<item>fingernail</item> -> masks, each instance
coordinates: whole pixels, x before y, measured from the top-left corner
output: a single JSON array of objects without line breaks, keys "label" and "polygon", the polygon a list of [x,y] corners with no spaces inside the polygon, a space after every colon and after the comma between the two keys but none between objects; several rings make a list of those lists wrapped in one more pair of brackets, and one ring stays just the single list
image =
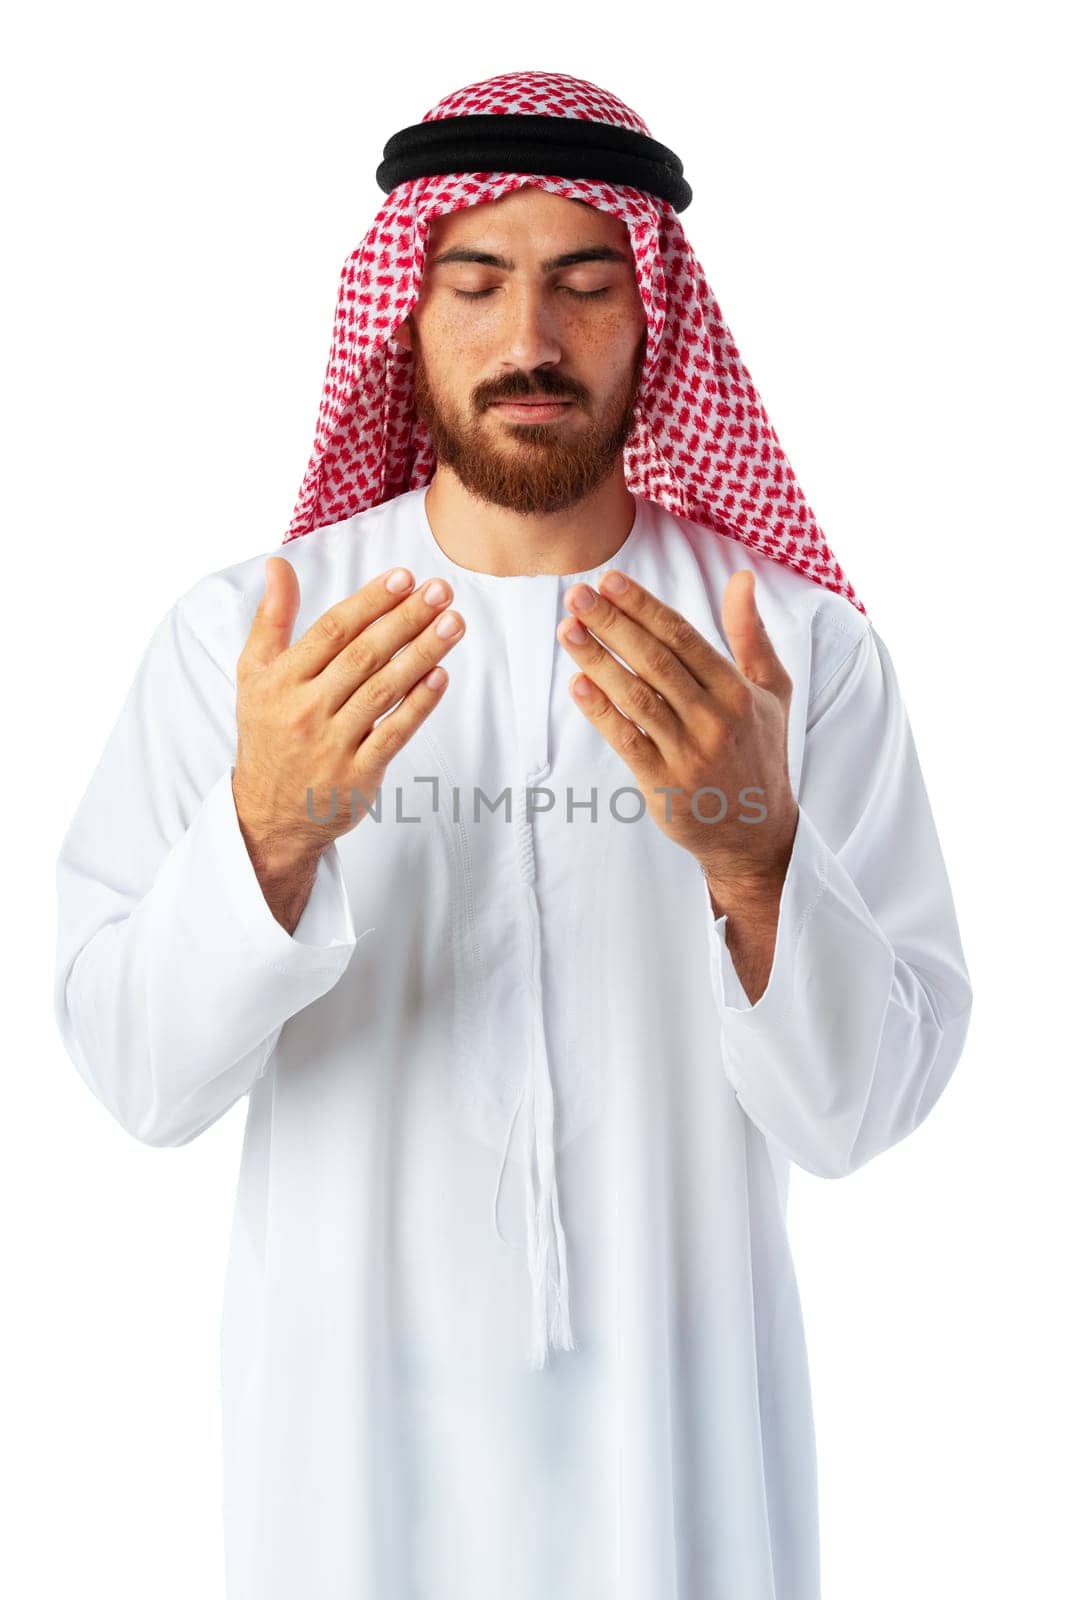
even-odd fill
[{"label": "fingernail", "polygon": [[444,600],[447,591],[444,584],[438,580],[436,580],[428,585],[424,593],[425,600],[430,604],[437,604]]},{"label": "fingernail", "polygon": [[450,637],[459,630],[460,624],[454,613],[447,612],[439,619],[436,625],[436,631],[440,637]]},{"label": "fingernail", "polygon": [[385,586],[390,592],[397,593],[408,587],[413,580],[411,574],[405,569],[401,568],[393,570],[386,580]]},{"label": "fingernail", "polygon": [[592,605],[595,598],[591,590],[587,585],[581,584],[575,590],[570,602],[573,609],[578,610],[588,609]]},{"label": "fingernail", "polygon": [[627,580],[622,574],[613,572],[604,576],[600,583],[601,591],[614,595],[621,594],[627,586]]}]

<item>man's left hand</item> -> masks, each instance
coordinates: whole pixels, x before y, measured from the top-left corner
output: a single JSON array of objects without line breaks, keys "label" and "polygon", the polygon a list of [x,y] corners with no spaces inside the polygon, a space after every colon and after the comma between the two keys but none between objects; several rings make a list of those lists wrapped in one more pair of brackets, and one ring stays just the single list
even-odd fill
[{"label": "man's left hand", "polygon": [[[776,903],[786,874],[799,815],[787,768],[787,731],[792,682],[771,641],[754,601],[755,573],[741,568],[728,579],[722,602],[723,628],[734,660],[717,651],[685,618],[627,575],[621,592],[610,592],[614,568],[601,577],[598,594],[587,585],[574,584],[564,598],[571,617],[560,623],[556,636],[581,669],[569,685],[576,703],[632,770],[652,817],[668,836],[692,854],[703,869],[714,901],[723,909],[762,898]],[[583,642],[573,643],[566,635],[575,618],[589,631]],[[593,599],[586,610],[574,605],[583,591]]]}]

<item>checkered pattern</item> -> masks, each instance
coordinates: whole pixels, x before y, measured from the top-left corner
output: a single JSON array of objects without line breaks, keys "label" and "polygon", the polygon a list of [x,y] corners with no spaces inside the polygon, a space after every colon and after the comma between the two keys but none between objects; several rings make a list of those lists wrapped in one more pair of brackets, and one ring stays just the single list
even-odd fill
[{"label": "checkered pattern", "polygon": [[[792,568],[864,610],[813,516],[675,211],[669,203],[628,185],[528,174],[464,173],[410,179],[394,188],[343,269],[313,450],[284,543],[431,482],[436,454],[413,404],[413,356],[391,337],[418,301],[427,232],[434,217],[493,201],[527,184],[596,206],[627,224],[649,331],[634,429],[624,449],[624,470],[631,491]],[[564,74],[525,72],[500,75],[452,93],[424,116],[423,122],[474,113],[536,113],[598,121],[651,135],[644,121],[620,100],[593,84]]]}]

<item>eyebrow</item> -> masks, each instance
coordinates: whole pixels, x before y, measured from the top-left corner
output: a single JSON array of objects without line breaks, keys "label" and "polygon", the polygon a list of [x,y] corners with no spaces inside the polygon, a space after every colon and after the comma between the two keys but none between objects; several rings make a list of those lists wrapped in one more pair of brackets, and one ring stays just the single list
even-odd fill
[{"label": "eyebrow", "polygon": [[[615,262],[630,265],[630,257],[619,250],[609,246],[596,246],[568,252],[541,262],[541,271],[546,273],[586,262]],[[430,265],[435,266],[453,263],[473,263],[512,272],[516,267],[513,260],[476,249],[464,247],[456,247],[432,258]]]}]

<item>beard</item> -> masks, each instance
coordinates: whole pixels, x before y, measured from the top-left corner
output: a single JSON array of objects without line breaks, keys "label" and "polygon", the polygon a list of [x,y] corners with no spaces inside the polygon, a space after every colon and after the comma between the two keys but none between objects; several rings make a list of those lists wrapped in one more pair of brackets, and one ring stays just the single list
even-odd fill
[{"label": "beard", "polygon": [[579,428],[567,420],[550,423],[502,423],[510,438],[497,443],[490,434],[489,408],[495,401],[518,400],[537,394],[574,402],[575,407],[587,404],[588,394],[556,376],[551,367],[526,375],[515,374],[492,388],[474,392],[472,417],[465,416],[435,395],[429,381],[416,327],[411,323],[415,407],[430,434],[439,462],[448,466],[473,497],[522,515],[542,515],[564,511],[586,498],[610,475],[632,431],[647,340],[645,325],[626,383],[610,397],[602,415]]}]

